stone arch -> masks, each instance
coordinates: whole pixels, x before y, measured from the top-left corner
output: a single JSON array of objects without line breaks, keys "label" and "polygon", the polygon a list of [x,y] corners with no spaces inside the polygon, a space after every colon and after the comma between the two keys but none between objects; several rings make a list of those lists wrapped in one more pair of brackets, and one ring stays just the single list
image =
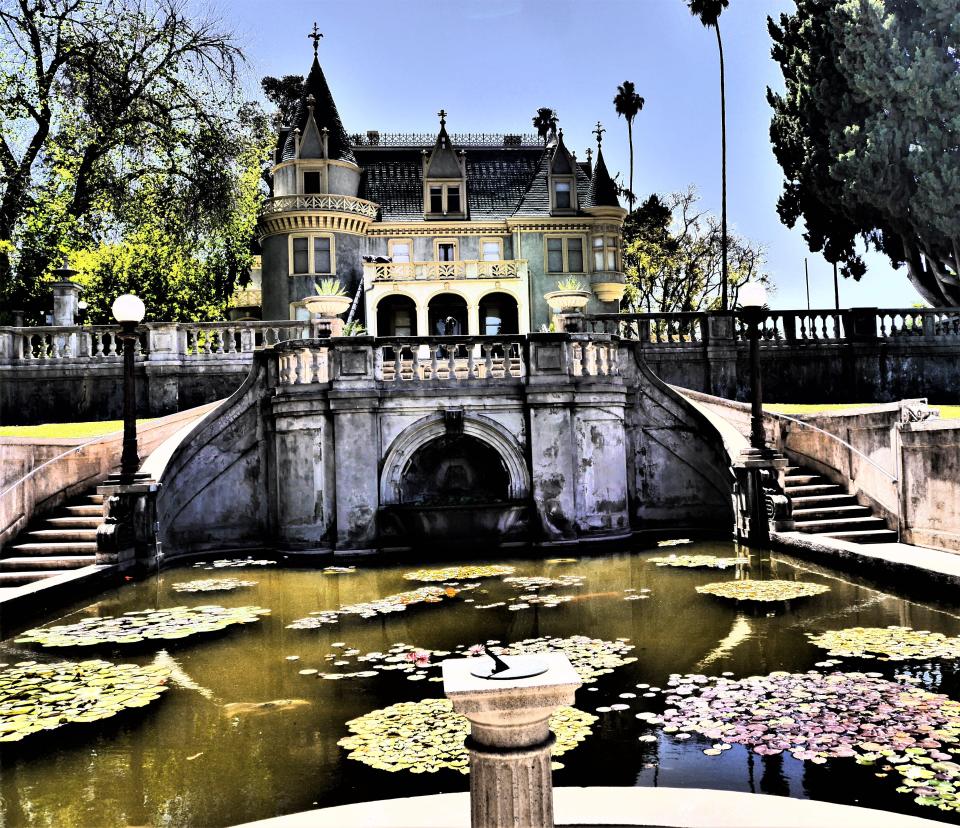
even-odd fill
[{"label": "stone arch", "polygon": [[[417,451],[431,441],[447,433],[444,412],[436,412],[412,423],[394,439],[384,458],[380,482],[380,506],[386,506],[400,503],[400,482],[404,470]],[[496,451],[505,467],[509,482],[508,495],[511,500],[520,500],[529,496],[531,483],[529,473],[522,449],[514,436],[498,422],[484,416],[464,414],[462,433],[486,444]]]}]

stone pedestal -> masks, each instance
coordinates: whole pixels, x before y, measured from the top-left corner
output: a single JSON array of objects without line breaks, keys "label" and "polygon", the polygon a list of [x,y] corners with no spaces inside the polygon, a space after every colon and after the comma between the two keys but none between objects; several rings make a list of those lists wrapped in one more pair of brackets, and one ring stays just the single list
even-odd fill
[{"label": "stone pedestal", "polygon": [[82,287],[68,279],[53,283],[53,325],[57,326],[70,327],[75,325],[80,293],[82,292]]},{"label": "stone pedestal", "polygon": [[785,496],[781,479],[789,460],[779,452],[766,449],[747,448],[743,450],[734,465],[735,478],[736,534],[738,539],[754,545],[766,545],[769,541],[770,524],[779,531],[788,531],[793,528],[790,499]]},{"label": "stone pedestal", "polygon": [[471,733],[466,742],[470,759],[471,828],[519,828],[526,826],[550,828],[554,825],[551,762],[551,749],[555,738],[549,729],[549,718],[559,706],[572,703],[581,681],[564,653],[551,653],[532,656],[505,656],[511,667],[521,667],[531,662],[540,662],[548,668],[544,673],[527,678],[503,680],[475,677],[471,672],[491,664],[488,657],[448,660],[442,664],[445,694],[453,703],[454,709],[471,722]]},{"label": "stone pedestal", "polygon": [[155,572],[161,555],[158,534],[156,500],[160,485],[138,473],[133,483],[122,484],[113,476],[96,490],[103,496],[104,508],[104,521],[97,529],[97,564],[115,564],[121,572],[132,572],[135,576],[144,577]]}]

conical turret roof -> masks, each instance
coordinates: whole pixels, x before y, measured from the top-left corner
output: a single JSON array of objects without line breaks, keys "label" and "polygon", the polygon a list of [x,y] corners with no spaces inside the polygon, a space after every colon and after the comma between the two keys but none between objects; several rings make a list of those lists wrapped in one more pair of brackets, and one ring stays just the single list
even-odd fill
[{"label": "conical turret roof", "polygon": [[589,205],[595,207],[620,207],[616,186],[609,174],[602,155],[602,150],[598,148],[597,155],[589,190]]},{"label": "conical turret roof", "polygon": [[[298,106],[293,125],[303,135],[307,126],[310,114],[307,98],[313,97],[313,118],[319,131],[326,127],[328,131],[328,157],[333,160],[338,160],[356,163],[349,140],[341,120],[334,100],[318,60],[315,54],[310,71],[305,81],[303,96]],[[286,137],[283,147],[282,160],[292,160],[295,156],[295,140],[294,133],[292,129]]]}]

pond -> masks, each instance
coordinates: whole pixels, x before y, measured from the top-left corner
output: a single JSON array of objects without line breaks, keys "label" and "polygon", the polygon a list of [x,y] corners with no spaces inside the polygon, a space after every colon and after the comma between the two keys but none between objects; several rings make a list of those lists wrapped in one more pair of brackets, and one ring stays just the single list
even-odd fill
[{"label": "pond", "polygon": [[[271,613],[212,634],[93,647],[54,649],[8,640],[0,646],[0,662],[98,660],[172,670],[168,691],[103,721],[74,723],[1,745],[0,810],[5,826],[220,826],[346,802],[467,790],[468,780],[441,746],[417,742],[416,731],[430,732],[438,706],[411,707],[411,733],[385,753],[411,754],[396,767],[383,755],[382,716],[356,722],[349,749],[337,743],[351,734],[347,722],[397,703],[443,698],[439,661],[478,643],[524,643],[529,648],[582,635],[569,644],[592,680],[577,691],[576,709],[592,715],[570,718],[565,726],[582,739],[556,759],[555,786],[595,785],[709,787],[857,804],[957,822],[949,787],[953,774],[948,729],[942,722],[922,725],[916,739],[880,754],[885,708],[866,692],[895,679],[905,692],[934,691],[960,700],[960,685],[953,659],[939,657],[942,641],[909,661],[829,655],[807,635],[856,627],[883,628],[893,625],[954,636],[960,635],[960,618],[945,605],[923,603],[856,583],[853,577],[776,553],[755,554],[728,542],[700,542],[667,547],[639,546],[614,553],[553,559],[506,558],[483,562],[513,568],[513,576],[551,578],[545,586],[474,573],[435,582],[404,579],[413,569],[456,564],[359,562],[355,571],[335,572],[270,565],[215,569],[187,564],[121,587],[48,623],[63,624],[146,609],[211,605],[267,608]],[[696,591],[698,586],[739,579],[796,581],[822,585],[828,590],[784,602],[744,603]],[[820,692],[803,694],[806,671],[871,673],[851,683],[875,722],[851,737],[867,712],[832,713]],[[424,600],[395,613],[317,614],[425,587]],[[719,569],[658,566],[650,559],[672,554],[737,557],[742,563]],[[253,583],[227,592],[180,593],[175,585],[210,578],[234,578]],[[774,673],[768,687],[779,702],[755,702],[737,680]],[[803,715],[819,717],[821,737],[796,736]],[[738,716],[766,709],[764,721],[736,730]],[[719,713],[706,696],[719,679]],[[368,746],[367,764],[347,755]],[[432,772],[411,772],[417,756]],[[821,757],[831,738],[838,756]],[[921,791],[897,792],[906,780]],[[901,773],[909,764],[920,776]],[[868,744],[852,751],[845,742]]]}]

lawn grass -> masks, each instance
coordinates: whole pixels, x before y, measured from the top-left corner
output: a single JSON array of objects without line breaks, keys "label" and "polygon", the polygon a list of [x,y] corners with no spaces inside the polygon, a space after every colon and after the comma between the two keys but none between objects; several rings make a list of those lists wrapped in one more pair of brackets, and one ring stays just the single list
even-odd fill
[{"label": "lawn grass", "polygon": [[[869,407],[878,404],[874,403],[846,403],[824,404],[765,404],[764,409],[771,412],[790,415],[819,413]],[[941,405],[931,402],[930,407],[939,410],[941,419],[960,419],[960,405]]]},{"label": "lawn grass", "polygon": [[[106,421],[67,423],[55,423],[27,426],[0,426],[0,437],[37,438],[91,438],[123,430],[123,420],[118,420]],[[138,420],[138,424],[149,423],[151,419]]]}]

